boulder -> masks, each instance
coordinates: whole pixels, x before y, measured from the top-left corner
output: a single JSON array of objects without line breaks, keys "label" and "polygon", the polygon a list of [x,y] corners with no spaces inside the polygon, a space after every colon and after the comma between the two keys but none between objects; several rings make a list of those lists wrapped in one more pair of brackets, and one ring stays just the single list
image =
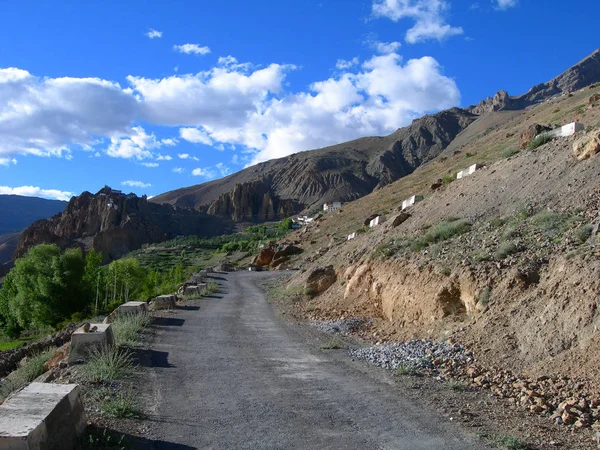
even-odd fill
[{"label": "boulder", "polygon": [[286,245],[281,249],[276,252],[273,256],[273,260],[277,260],[277,259],[282,257],[286,257],[299,254],[303,252],[303,249],[300,248],[293,245]]},{"label": "boulder", "polygon": [[262,266],[266,266],[270,265],[276,252],[276,251],[273,247],[269,246],[262,249],[260,251],[253,261],[253,265],[254,264]]},{"label": "boulder", "polygon": [[584,160],[589,158],[595,155],[600,152],[600,129],[597,128],[592,131],[586,133],[575,141],[573,145],[573,152],[575,157],[579,160]]},{"label": "boulder", "polygon": [[394,219],[392,223],[392,227],[396,227],[403,223],[411,217],[412,216],[408,213],[403,213],[405,212],[401,213],[397,216]]},{"label": "boulder", "polygon": [[434,191],[438,189],[443,185],[443,180],[441,179],[439,179],[434,183],[430,186],[430,188],[433,192]]},{"label": "boulder", "polygon": [[44,372],[54,368],[59,366],[60,362],[68,359],[69,353],[70,342],[67,342],[62,346],[55,351],[53,355],[44,365]]},{"label": "boulder", "polygon": [[377,217],[378,217],[378,214],[372,214],[365,219],[363,223],[364,226],[369,226],[370,222]]},{"label": "boulder", "polygon": [[600,94],[596,93],[595,93],[588,99],[588,103],[589,105],[593,105],[597,102],[600,101]]},{"label": "boulder", "polygon": [[526,149],[528,144],[538,135],[543,132],[552,130],[552,128],[547,126],[541,125],[536,123],[529,126],[520,136],[519,145],[521,149]]},{"label": "boulder", "polygon": [[335,271],[332,265],[322,268],[317,268],[311,271],[309,275],[305,284],[305,289],[313,295],[318,295],[325,291],[337,280],[337,276]]},{"label": "boulder", "polygon": [[275,268],[283,264],[287,261],[288,258],[286,256],[282,256],[277,258],[274,257],[274,258],[271,264],[271,267]]}]

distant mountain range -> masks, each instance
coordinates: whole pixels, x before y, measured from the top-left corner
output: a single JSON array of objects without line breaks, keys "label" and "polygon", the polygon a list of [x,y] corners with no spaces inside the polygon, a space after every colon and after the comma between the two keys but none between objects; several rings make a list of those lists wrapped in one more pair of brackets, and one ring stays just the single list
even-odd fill
[{"label": "distant mountain range", "polygon": [[495,95],[465,109],[455,108],[417,119],[412,124],[384,137],[368,137],[316,150],[307,151],[258,164],[219,180],[179,189],[156,196],[150,201],[196,208],[207,213],[240,222],[254,221],[259,222],[283,218],[329,201],[349,201],[359,198],[412,172],[418,167],[438,156],[462,132],[480,116],[503,110],[519,110],[557,95],[569,93],[600,80],[600,49],[552,80],[533,87],[524,95],[512,97],[505,91],[500,91]]},{"label": "distant mountain range", "polygon": [[50,200],[34,197],[30,197],[14,195],[0,195],[0,235],[22,230],[37,220],[51,217],[63,211],[67,205],[67,201]]}]

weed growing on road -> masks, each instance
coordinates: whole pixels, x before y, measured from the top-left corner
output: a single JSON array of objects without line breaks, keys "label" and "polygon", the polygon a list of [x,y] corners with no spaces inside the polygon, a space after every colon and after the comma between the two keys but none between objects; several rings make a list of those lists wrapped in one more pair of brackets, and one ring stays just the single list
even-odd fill
[{"label": "weed growing on road", "polygon": [[403,364],[396,368],[394,372],[395,375],[400,376],[414,375],[418,373],[416,368],[412,365],[408,364]]},{"label": "weed growing on road", "polygon": [[103,346],[100,350],[96,350],[92,352],[88,361],[81,368],[83,374],[86,380],[92,383],[101,383],[114,380],[130,373],[133,368],[133,359],[131,353],[124,348]]},{"label": "weed growing on road", "polygon": [[152,323],[152,317],[148,314],[131,314],[127,315],[117,316],[112,323],[112,327],[116,345],[119,346],[135,346],[139,344],[141,339],[141,334],[144,329]]},{"label": "weed growing on road", "polygon": [[11,393],[21,388],[39,376],[43,374],[44,370],[44,364],[53,356],[53,350],[50,350],[28,357],[24,365],[11,374],[10,380],[9,378],[0,383],[0,401],[2,401],[8,397]]},{"label": "weed growing on road", "polygon": [[320,348],[324,350],[329,350],[342,349],[343,347],[343,342],[338,338],[333,337],[335,338],[330,339],[327,343],[323,344]]},{"label": "weed growing on road", "polygon": [[85,432],[78,441],[76,449],[79,450],[91,450],[108,449],[123,450],[131,448],[128,442],[126,442],[126,435],[122,434],[106,429],[101,429],[92,427],[88,427]]},{"label": "weed growing on road", "polygon": [[113,418],[137,418],[141,417],[141,412],[134,399],[131,393],[127,392],[128,393],[117,393],[116,397],[108,400],[104,402],[101,408],[103,414]]}]

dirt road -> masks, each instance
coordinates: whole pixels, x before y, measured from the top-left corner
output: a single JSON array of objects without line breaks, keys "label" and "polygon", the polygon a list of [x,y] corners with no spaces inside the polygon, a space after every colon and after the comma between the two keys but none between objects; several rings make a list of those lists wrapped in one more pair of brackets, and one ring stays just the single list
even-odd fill
[{"label": "dirt road", "polygon": [[199,309],[191,307],[159,320],[156,338],[152,348],[153,369],[148,377],[156,392],[155,410],[150,419],[150,436],[160,448],[269,449],[458,449],[462,450],[487,448],[477,437],[466,434],[456,426],[425,406],[416,404],[365,371],[359,371],[316,345],[292,327],[277,318],[258,283],[273,275],[268,273],[239,272],[228,274],[214,274],[221,286],[221,293],[197,302]]}]

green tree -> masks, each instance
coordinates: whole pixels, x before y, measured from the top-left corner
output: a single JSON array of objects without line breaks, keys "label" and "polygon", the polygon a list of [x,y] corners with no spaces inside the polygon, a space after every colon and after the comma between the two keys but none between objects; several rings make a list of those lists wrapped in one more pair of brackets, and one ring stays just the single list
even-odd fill
[{"label": "green tree", "polygon": [[282,231],[286,231],[292,229],[293,225],[293,222],[291,218],[285,218],[279,225],[279,229]]}]

